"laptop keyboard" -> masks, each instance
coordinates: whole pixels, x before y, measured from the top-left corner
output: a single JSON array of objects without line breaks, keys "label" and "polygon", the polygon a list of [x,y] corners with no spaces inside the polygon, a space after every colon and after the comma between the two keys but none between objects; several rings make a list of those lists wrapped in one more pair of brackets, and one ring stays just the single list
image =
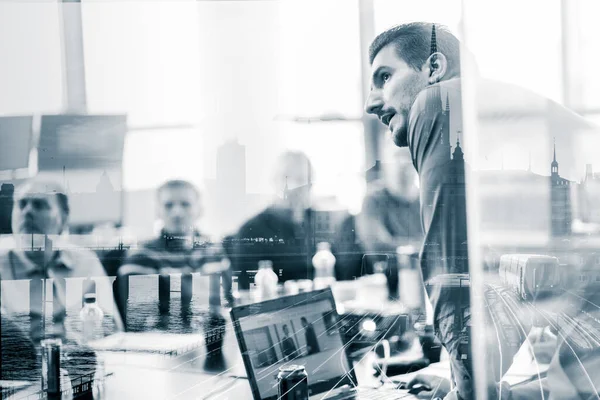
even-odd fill
[{"label": "laptop keyboard", "polygon": [[344,394],[340,394],[322,399],[323,400],[327,399],[340,400],[386,400],[407,399],[418,398],[410,394],[405,390],[398,390],[367,388],[361,388]]},{"label": "laptop keyboard", "polygon": [[399,390],[395,391],[371,389],[365,390],[359,390],[357,400],[393,400],[406,398],[410,398],[413,396],[406,391]]}]

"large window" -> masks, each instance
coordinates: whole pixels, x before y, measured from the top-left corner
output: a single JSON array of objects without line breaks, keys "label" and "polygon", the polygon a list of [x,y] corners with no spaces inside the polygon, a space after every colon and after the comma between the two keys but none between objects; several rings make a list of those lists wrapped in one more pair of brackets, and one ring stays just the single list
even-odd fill
[{"label": "large window", "polygon": [[0,66],[0,84],[3,94],[0,99],[0,115],[18,115],[45,112],[43,113],[59,112],[63,108],[62,61],[61,30],[60,26],[59,5],[55,2],[0,2],[0,9],[0,45],[0,52],[2,59]]},{"label": "large window", "polygon": [[[237,222],[266,205],[273,195],[270,170],[277,156],[285,150],[303,150],[315,164],[314,193],[316,197],[337,197],[342,204],[360,205],[362,189],[352,190],[349,182],[361,182],[364,171],[364,155],[361,123],[360,68],[358,3],[343,1],[316,2],[310,5],[300,2],[179,2],[123,3],[90,1],[83,4],[84,49],[89,113],[127,113],[130,130],[126,140],[123,187],[127,190],[149,190],[169,178],[189,179],[211,192],[226,184],[218,179],[218,150],[232,141],[242,145],[245,162],[220,168],[235,169],[244,176],[246,194],[258,200],[248,201]],[[218,208],[219,204],[208,192],[207,203]]]}]

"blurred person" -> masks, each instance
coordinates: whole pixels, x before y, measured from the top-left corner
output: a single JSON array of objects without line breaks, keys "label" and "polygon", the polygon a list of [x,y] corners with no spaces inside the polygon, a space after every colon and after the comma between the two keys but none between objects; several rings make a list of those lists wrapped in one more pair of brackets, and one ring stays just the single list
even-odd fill
[{"label": "blurred person", "polygon": [[[25,183],[16,190],[12,215],[13,242],[11,248],[0,250],[0,275],[2,282],[2,311],[9,318],[24,313],[23,304],[29,304],[29,314],[31,318],[30,333],[32,341],[37,344],[46,337],[60,337],[63,341],[80,340],[79,332],[73,332],[65,327],[66,309],[82,308],[83,294],[96,291],[96,284],[90,279],[83,280],[82,297],[74,296],[67,296],[65,278],[97,278],[106,277],[105,271],[94,252],[68,244],[65,234],[68,230],[69,210],[69,201],[64,189],[54,182],[34,179]],[[52,316],[44,322],[43,297],[43,283],[47,279],[52,280]],[[113,305],[115,330],[122,330],[122,325],[120,317]],[[44,238],[45,249],[34,248],[34,241],[40,236]],[[29,279],[29,291],[24,291],[21,284]],[[47,291],[51,287],[46,285]]]},{"label": "blurred person", "polygon": [[231,250],[233,271],[240,271],[239,282],[239,289],[249,289],[250,285],[248,271],[256,270],[260,260],[271,260],[280,282],[293,279],[313,279],[313,269],[311,260],[316,248],[313,232],[313,213],[311,207],[311,195],[313,168],[309,159],[304,153],[289,151],[279,156],[273,169],[273,185],[278,196],[272,204],[243,224],[233,237],[234,243]]},{"label": "blurred person", "polygon": [[169,180],[161,185],[156,191],[157,209],[157,218],[162,225],[162,229],[157,237],[142,244],[139,249],[131,251],[120,269],[121,273],[135,265],[138,271],[145,271],[150,274],[160,272],[165,274],[192,270],[191,257],[195,244],[209,244],[209,238],[203,235],[197,227],[197,222],[202,214],[201,193],[191,182],[180,180]]},{"label": "blurred person", "polygon": [[[469,273],[465,178],[466,163],[461,144],[462,120],[461,78],[461,54],[469,56],[465,49],[461,49],[458,39],[444,27],[428,23],[418,22],[396,26],[378,35],[371,44],[369,54],[372,75],[370,93],[365,106],[366,112],[377,116],[389,129],[394,143],[400,147],[408,147],[420,180],[421,218],[425,237],[421,252],[421,268],[424,281],[437,282],[428,286],[429,297],[432,304],[435,330],[450,356],[451,368],[454,389],[448,393],[447,398],[474,399],[473,375],[471,355],[461,351],[467,319],[467,312],[458,304],[450,286],[444,284],[452,281],[452,276]],[[530,108],[545,110],[560,123],[562,135],[587,126],[581,118],[556,103],[514,86],[476,78],[477,107],[486,105],[493,110],[512,105],[519,99],[531,100]],[[489,384],[491,398],[539,398],[546,389],[540,390],[541,382],[532,382],[533,389],[523,386],[509,388],[506,383],[494,384],[506,370],[509,364],[499,362],[502,345],[488,343],[485,349],[477,349],[479,356],[485,358],[489,366],[486,379]],[[561,356],[570,352],[563,344],[561,350],[555,353],[548,375],[559,375],[564,368],[559,365]],[[559,398],[573,398],[560,396],[565,379],[562,372],[563,379],[550,382],[548,390]],[[502,135],[486,135],[480,142],[489,147],[501,144]],[[591,380],[596,388],[600,387],[600,373],[595,373]],[[485,315],[487,329],[493,326],[488,308]],[[432,379],[428,384],[431,389],[439,388],[439,380]],[[484,339],[494,342],[495,332],[489,332]],[[529,126],[525,124],[520,127],[523,136],[527,135]],[[485,126],[480,126],[480,136],[488,133]],[[427,382],[426,378],[419,377],[416,383]],[[466,335],[470,346],[470,334]],[[423,394],[431,397],[431,391]]]},{"label": "blurred person", "polygon": [[[125,305],[128,297],[129,284],[127,277],[133,275],[159,274],[159,299],[162,292],[170,295],[170,274],[182,273],[182,299],[187,299],[182,304],[182,312],[189,316],[186,308],[192,296],[192,272],[199,271],[221,276],[223,287],[229,300],[231,292],[231,279],[226,258],[220,243],[214,243],[198,229],[198,221],[202,214],[201,192],[191,183],[184,180],[168,180],[156,190],[157,208],[157,217],[163,228],[157,237],[142,244],[137,249],[131,250],[118,270],[119,280],[119,301],[122,313],[126,313]],[[167,312],[169,307],[168,302],[159,301],[160,312]]]},{"label": "blurred person", "polygon": [[380,252],[395,253],[398,246],[418,243],[422,242],[422,231],[420,219],[419,196],[417,181],[418,177],[412,163],[409,152],[403,148],[394,149],[389,161],[383,163],[383,177],[372,185],[364,199],[361,212],[357,217],[357,229],[359,237],[365,248],[369,252]]},{"label": "blurred person", "polygon": [[312,324],[308,322],[305,317],[301,317],[301,323],[304,329],[305,333],[305,337],[307,345],[307,355],[314,354],[320,352],[320,349],[317,336],[314,328]]},{"label": "blurred person", "polygon": [[298,355],[296,346],[293,339],[290,336],[289,329],[286,323],[282,327],[284,335],[281,342],[283,354],[284,358],[288,361],[294,360]]}]

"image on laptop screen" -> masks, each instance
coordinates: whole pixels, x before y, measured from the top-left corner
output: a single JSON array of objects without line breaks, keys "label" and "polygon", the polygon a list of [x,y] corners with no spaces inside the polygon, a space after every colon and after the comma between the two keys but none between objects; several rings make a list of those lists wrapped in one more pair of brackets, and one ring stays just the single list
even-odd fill
[{"label": "image on laptop screen", "polygon": [[278,384],[277,377],[280,367],[286,365],[303,365],[308,375],[309,394],[317,394],[338,387],[355,382],[345,351],[341,335],[338,329],[340,325],[339,317],[336,311],[330,289],[297,295],[251,305],[234,308],[232,314],[250,381],[256,396],[257,390],[261,399],[273,399],[277,397]]}]

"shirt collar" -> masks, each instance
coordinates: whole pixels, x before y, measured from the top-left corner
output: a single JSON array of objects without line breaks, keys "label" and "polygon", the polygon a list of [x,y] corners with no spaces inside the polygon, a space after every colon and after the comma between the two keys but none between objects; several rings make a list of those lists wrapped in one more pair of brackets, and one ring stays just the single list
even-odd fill
[{"label": "shirt collar", "polygon": [[[62,268],[66,268],[72,270],[74,265],[72,256],[66,251],[62,250],[58,250],[55,254],[53,258],[48,264],[48,269]],[[14,249],[12,253],[18,261],[20,265],[14,267],[20,269],[26,274],[32,274],[42,269],[35,264],[25,255],[24,251],[18,249]],[[15,273],[19,273],[16,270]]]}]

